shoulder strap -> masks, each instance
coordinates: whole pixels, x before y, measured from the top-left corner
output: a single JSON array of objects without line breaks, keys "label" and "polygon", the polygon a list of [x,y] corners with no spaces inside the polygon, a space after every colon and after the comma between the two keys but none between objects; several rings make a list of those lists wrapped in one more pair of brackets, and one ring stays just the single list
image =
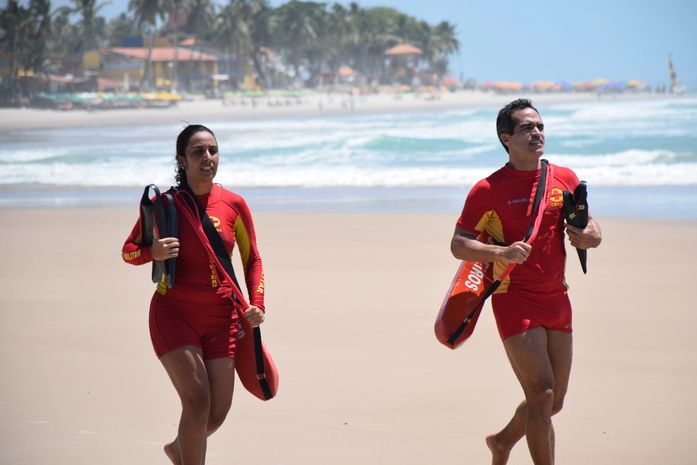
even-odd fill
[{"label": "shoulder strap", "polygon": [[539,207],[546,190],[548,169],[548,161],[544,159],[541,160],[540,176],[535,193],[531,215],[531,222],[524,240],[526,243],[533,235],[538,216]]},{"label": "shoulder strap", "polygon": [[[205,233],[218,259],[225,269],[225,270],[239,290],[241,289],[235,275],[231,259],[219,234],[205,210],[189,187],[185,185],[184,189],[189,195],[182,196],[200,219]],[[271,399],[273,395],[266,377],[266,371],[264,359],[263,347],[260,328],[258,326],[253,328],[253,337],[257,378],[266,399]],[[238,299],[233,292],[232,298],[239,303]]]},{"label": "shoulder strap", "polygon": [[[548,172],[548,161],[542,158],[540,177],[538,181],[534,196],[531,217],[531,221],[524,240],[526,242],[534,240],[542,217],[543,209],[540,209],[540,204],[543,204],[543,199],[546,191]],[[450,345],[454,345],[457,340],[464,331],[476,313],[481,309],[485,302],[498,288],[503,280],[509,275],[516,265],[515,263],[510,263],[501,274],[486,290],[481,297],[479,302],[447,340]]]},{"label": "shoulder strap", "polygon": [[[189,195],[182,196],[192,210],[200,220],[204,231],[216,255],[237,288],[241,290],[241,288],[235,274],[231,259],[226,249],[223,241],[216,229],[210,218],[196,196],[187,185],[183,188]],[[233,293],[233,298],[238,301],[237,297]]]}]

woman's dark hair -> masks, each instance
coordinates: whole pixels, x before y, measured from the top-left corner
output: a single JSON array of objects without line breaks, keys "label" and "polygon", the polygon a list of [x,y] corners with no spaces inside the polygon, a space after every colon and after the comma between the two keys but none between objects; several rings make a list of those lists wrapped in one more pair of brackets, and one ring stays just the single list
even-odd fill
[{"label": "woman's dark hair", "polygon": [[[195,134],[199,132],[209,132],[215,139],[215,135],[212,130],[202,125],[194,124],[190,124],[183,129],[178,136],[176,142],[176,155],[185,158],[185,152],[191,138]],[[175,181],[178,187],[187,183],[184,167],[177,161],[176,166]]]},{"label": "woman's dark hair", "polygon": [[506,152],[509,152],[508,148],[501,139],[501,134],[506,134],[511,135],[514,133],[514,129],[517,122],[513,116],[515,111],[531,108],[539,114],[539,111],[533,106],[531,101],[527,99],[517,99],[508,104],[499,111],[496,122],[497,135]]}]

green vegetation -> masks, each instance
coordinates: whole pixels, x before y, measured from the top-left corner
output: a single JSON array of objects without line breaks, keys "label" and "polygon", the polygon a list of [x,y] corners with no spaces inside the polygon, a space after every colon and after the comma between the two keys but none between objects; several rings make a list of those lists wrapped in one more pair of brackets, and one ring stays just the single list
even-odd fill
[{"label": "green vegetation", "polygon": [[[107,47],[120,47],[127,37],[142,37],[144,46],[151,49],[155,40],[164,36],[174,44],[185,38],[195,38],[195,46],[218,54],[229,68],[233,62],[242,72],[232,73],[237,80],[243,75],[254,74],[261,88],[282,87],[292,84],[313,87],[321,83],[321,74],[348,65],[369,80],[377,81],[385,77],[385,50],[400,43],[408,43],[421,49],[421,69],[442,76],[447,72],[449,56],[458,51],[459,46],[454,25],[446,21],[432,25],[392,8],[362,8],[356,3],[349,4],[308,2],[294,0],[273,9],[266,0],[229,0],[227,4],[217,4],[210,0],[130,0],[127,11],[108,21],[98,14],[105,4],[94,0],[72,0],[72,6],[51,10],[50,0],[9,1],[0,14],[0,60],[9,63],[9,81],[17,78],[22,70],[30,70],[35,74],[45,73],[64,74],[80,68],[82,52]],[[147,59],[143,81],[151,80],[151,65]],[[231,72],[221,65],[221,72]]]}]

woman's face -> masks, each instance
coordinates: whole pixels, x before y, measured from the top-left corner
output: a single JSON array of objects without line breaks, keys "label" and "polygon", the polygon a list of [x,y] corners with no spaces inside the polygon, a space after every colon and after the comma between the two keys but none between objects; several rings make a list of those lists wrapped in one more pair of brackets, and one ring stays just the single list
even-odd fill
[{"label": "woman's face", "polygon": [[199,131],[192,135],[186,147],[184,157],[177,156],[178,161],[186,172],[187,180],[190,185],[202,183],[206,182],[211,183],[216,174],[219,160],[218,146],[215,137],[207,131]]}]

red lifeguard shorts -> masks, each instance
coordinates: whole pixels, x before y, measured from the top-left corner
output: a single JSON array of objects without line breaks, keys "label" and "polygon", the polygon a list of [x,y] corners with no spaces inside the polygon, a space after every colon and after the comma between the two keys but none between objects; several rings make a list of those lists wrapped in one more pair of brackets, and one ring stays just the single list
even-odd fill
[{"label": "red lifeguard shorts", "polygon": [[572,332],[572,311],[570,302],[567,293],[552,297],[529,297],[506,293],[492,295],[492,306],[499,333],[502,340],[538,327],[570,333]]},{"label": "red lifeguard shorts", "polygon": [[239,330],[238,317],[232,302],[221,298],[214,294],[210,296],[197,296],[193,299],[182,299],[181,294],[176,297],[164,296],[155,292],[151,301],[149,320],[150,333],[153,346],[158,358],[172,351],[187,345],[192,345],[201,349],[205,360],[220,358],[235,358]]}]

